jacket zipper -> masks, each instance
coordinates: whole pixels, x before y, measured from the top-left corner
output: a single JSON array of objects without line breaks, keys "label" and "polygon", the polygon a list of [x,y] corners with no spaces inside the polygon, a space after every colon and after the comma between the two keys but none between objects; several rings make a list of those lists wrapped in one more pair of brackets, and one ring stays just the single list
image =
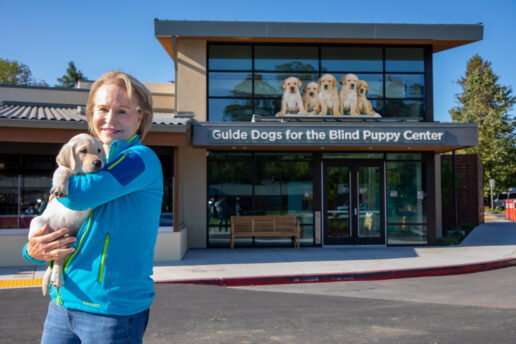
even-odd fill
[{"label": "jacket zipper", "polygon": [[84,239],[88,233],[91,227],[92,219],[92,211],[91,210],[88,219],[88,224],[86,229],[79,242],[79,244],[76,249],[72,254],[73,255],[69,255],[66,260],[63,269],[63,273],[67,271],[66,270],[71,260],[73,259],[80,249],[82,245]]},{"label": "jacket zipper", "polygon": [[106,235],[106,237],[103,251],[101,263],[98,282],[102,283],[104,275],[105,262],[106,254],[110,238],[110,234],[109,231]]}]

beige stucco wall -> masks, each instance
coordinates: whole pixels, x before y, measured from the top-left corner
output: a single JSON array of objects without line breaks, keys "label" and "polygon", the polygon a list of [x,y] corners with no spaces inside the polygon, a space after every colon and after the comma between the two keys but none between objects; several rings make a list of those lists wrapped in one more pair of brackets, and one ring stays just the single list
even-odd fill
[{"label": "beige stucco wall", "polygon": [[[207,182],[206,149],[200,149],[188,146],[178,148],[179,162],[179,206],[180,210],[179,221],[188,228],[188,248],[206,248],[207,212]],[[177,71],[175,83],[175,93],[178,111],[193,112],[197,121],[206,121],[206,103],[207,99],[206,88],[207,77],[206,40],[186,40],[178,39],[177,44]]]},{"label": "beige stucco wall", "polygon": [[206,149],[193,148],[192,146],[187,146],[178,148],[179,162],[179,221],[188,228],[188,248],[205,248],[207,245],[206,239],[207,219],[207,181]]},{"label": "beige stucco wall", "polygon": [[206,40],[177,40],[177,57],[176,91],[177,111],[190,111],[194,113],[196,121],[206,121],[206,100],[207,102],[206,87],[207,78],[206,75],[207,66],[206,55]]}]

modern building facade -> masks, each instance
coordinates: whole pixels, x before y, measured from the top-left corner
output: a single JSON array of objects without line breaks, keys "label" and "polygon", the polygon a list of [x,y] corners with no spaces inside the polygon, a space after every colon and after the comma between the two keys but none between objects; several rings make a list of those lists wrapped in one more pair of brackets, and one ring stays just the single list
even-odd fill
[{"label": "modern building facade", "polygon": [[[179,219],[188,229],[188,247],[229,247],[230,217],[247,214],[260,215],[288,214],[297,216],[301,224],[303,246],[374,245],[430,245],[441,236],[440,153],[477,144],[477,127],[473,124],[442,124],[434,121],[432,63],[434,53],[481,40],[483,33],[483,25],[358,24],[175,21],[155,20],[155,35],[173,60],[176,74],[176,110],[194,113],[191,145],[179,148]],[[374,111],[368,114],[280,114],[282,107],[283,82],[290,77],[298,78],[304,87],[310,82],[317,82],[328,73],[338,81],[351,74],[368,83],[367,99]],[[282,246],[291,244],[289,238],[239,238],[236,247]]]}]

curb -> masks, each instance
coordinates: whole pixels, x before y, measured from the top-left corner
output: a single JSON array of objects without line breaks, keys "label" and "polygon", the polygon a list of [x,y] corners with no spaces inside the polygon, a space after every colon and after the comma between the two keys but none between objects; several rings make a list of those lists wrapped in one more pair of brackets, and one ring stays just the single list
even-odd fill
[{"label": "curb", "polygon": [[385,270],[365,272],[337,273],[313,274],[285,275],[256,276],[242,277],[202,278],[201,279],[171,280],[155,281],[155,284],[186,284],[209,285],[231,287],[300,283],[319,283],[336,282],[359,281],[367,281],[419,277],[442,276],[472,273],[497,269],[513,266],[516,266],[516,258],[498,259],[497,260],[467,264],[408,269],[392,270]]}]

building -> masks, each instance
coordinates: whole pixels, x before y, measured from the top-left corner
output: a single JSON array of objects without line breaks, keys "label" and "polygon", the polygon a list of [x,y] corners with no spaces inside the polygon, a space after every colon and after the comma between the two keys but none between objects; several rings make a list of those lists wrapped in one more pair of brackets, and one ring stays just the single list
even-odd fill
[{"label": "building", "polygon": [[[440,153],[477,144],[478,134],[476,124],[442,124],[434,121],[433,104],[432,61],[434,53],[480,40],[483,34],[483,25],[368,24],[292,23],[185,21],[155,20],[155,35],[174,62],[176,74],[176,106],[178,111],[194,112],[192,144],[178,148],[180,200],[178,219],[188,227],[188,247],[229,247],[229,219],[231,215],[254,214],[295,214],[302,223],[302,246],[363,245],[430,245],[442,236],[440,186]],[[372,115],[280,115],[284,79],[296,76],[304,86],[328,73],[339,80],[351,73],[368,83],[367,97],[374,111]],[[237,240],[237,247],[289,245],[290,239],[256,239]]]},{"label": "building", "polygon": [[[176,78],[173,89],[162,90],[163,85],[149,85],[154,97],[156,117],[152,130],[144,143],[155,149],[162,162],[166,181],[162,227],[158,239],[156,260],[180,259],[188,248],[229,247],[230,216],[247,214],[262,215],[293,214],[301,221],[301,246],[408,245],[431,245],[442,235],[440,185],[440,153],[476,145],[478,140],[477,126],[473,124],[445,124],[434,121],[432,63],[434,53],[482,40],[483,25],[369,24],[173,21],[155,19],[155,35],[174,63]],[[87,129],[84,117],[87,89],[56,89],[1,86],[0,94],[0,216],[16,223],[13,230],[0,229],[0,251],[12,246],[17,255],[27,236],[22,230],[25,210],[42,199],[55,165],[53,159],[61,144],[74,134]],[[291,111],[281,116],[283,83],[289,77],[298,78],[303,87],[327,74],[333,75],[338,93],[350,74],[356,75],[355,86],[365,90],[364,97],[342,95],[344,107],[333,107],[332,98],[324,98],[315,111]],[[238,238],[235,247],[266,247],[291,245],[289,238]],[[359,114],[351,109],[355,100],[363,104]],[[2,255],[2,265],[8,265]]]}]

